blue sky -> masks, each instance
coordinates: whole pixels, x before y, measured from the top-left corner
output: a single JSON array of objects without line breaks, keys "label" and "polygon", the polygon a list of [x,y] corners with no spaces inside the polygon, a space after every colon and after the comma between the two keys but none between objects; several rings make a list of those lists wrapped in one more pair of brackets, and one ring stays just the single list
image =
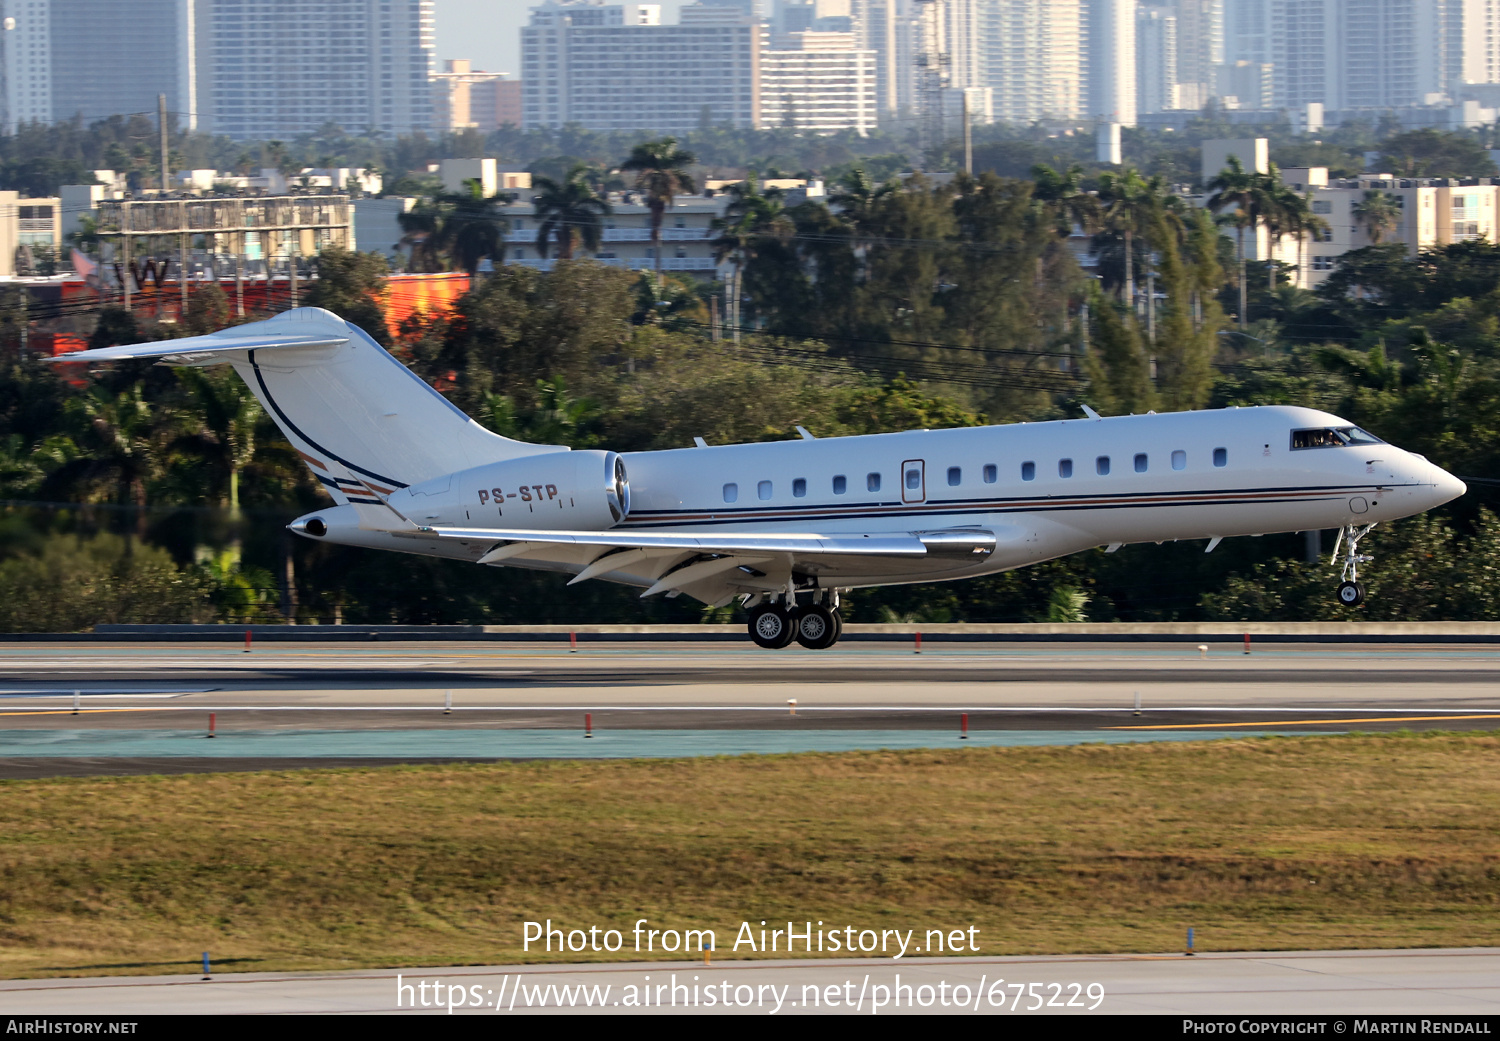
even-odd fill
[{"label": "blue sky", "polygon": [[[435,0],[436,31],[436,56],[439,61],[456,58],[470,58],[479,70],[519,73],[519,29],[527,21],[529,8],[534,5],[533,0]],[[662,4],[664,22],[675,22],[677,9],[684,0],[649,0]]]}]

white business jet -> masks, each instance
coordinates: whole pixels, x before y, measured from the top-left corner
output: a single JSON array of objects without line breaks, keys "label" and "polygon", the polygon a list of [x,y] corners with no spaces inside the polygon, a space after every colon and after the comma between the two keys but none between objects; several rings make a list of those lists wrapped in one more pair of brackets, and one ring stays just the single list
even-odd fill
[{"label": "white business jet", "polygon": [[1066,421],[817,439],[800,427],[801,440],[625,453],[522,443],[491,433],[461,412],[358,328],[323,309],[302,308],[206,336],[80,352],[53,359],[69,363],[154,358],[169,366],[233,365],[334,501],[289,525],[298,534],[321,541],[571,574],[570,585],[594,578],[644,588],[644,596],[686,594],[715,607],[739,599],[750,610],[749,635],[761,647],[830,647],[840,636],[839,595],[853,588],[962,579],[1000,572],[1100,546],[1207,538],[1209,552],[1225,537],[1338,527],[1343,551],[1339,599],[1350,606],[1362,602],[1360,541],[1379,523],[1426,511],[1465,493],[1465,485],[1441,468],[1326,412],[1281,406],[1101,418],[1097,413]]}]

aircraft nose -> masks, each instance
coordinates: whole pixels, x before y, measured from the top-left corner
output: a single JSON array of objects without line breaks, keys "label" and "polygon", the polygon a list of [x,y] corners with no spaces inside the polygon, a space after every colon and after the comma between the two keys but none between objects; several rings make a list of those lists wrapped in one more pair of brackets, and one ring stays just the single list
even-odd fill
[{"label": "aircraft nose", "polygon": [[1439,467],[1432,465],[1430,477],[1434,486],[1436,498],[1436,504],[1446,503],[1467,493],[1467,485],[1458,478]]}]

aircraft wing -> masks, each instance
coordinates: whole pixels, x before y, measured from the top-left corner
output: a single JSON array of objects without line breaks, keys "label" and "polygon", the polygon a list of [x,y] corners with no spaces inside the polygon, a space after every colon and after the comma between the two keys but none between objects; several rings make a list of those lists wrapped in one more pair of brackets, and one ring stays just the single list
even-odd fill
[{"label": "aircraft wing", "polygon": [[685,592],[707,603],[724,603],[738,593],[780,589],[793,569],[818,574],[831,583],[846,575],[899,573],[909,570],[956,570],[985,561],[996,548],[996,536],[988,530],[972,529],[890,533],[676,532],[615,530],[599,531],[544,531],[496,528],[424,527],[390,533],[404,538],[455,541],[472,546],[491,545],[478,559],[478,563],[529,566],[561,565],[576,572],[573,583],[595,578],[649,587],[642,596],[675,591]]}]

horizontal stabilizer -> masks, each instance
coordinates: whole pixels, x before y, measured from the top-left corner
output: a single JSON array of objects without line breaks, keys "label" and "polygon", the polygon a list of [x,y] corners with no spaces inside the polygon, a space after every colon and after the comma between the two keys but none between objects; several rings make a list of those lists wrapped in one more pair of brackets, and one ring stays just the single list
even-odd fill
[{"label": "horizontal stabilizer", "polygon": [[[71,353],[45,359],[53,363],[98,362],[159,358],[166,364],[197,365],[230,360],[223,355],[237,352],[301,348],[338,347],[348,342],[349,335],[339,335],[339,329],[319,328],[308,328],[309,323],[295,310],[269,320],[232,327],[207,335],[137,344],[115,346]],[[315,312],[320,318],[324,312]]]}]

